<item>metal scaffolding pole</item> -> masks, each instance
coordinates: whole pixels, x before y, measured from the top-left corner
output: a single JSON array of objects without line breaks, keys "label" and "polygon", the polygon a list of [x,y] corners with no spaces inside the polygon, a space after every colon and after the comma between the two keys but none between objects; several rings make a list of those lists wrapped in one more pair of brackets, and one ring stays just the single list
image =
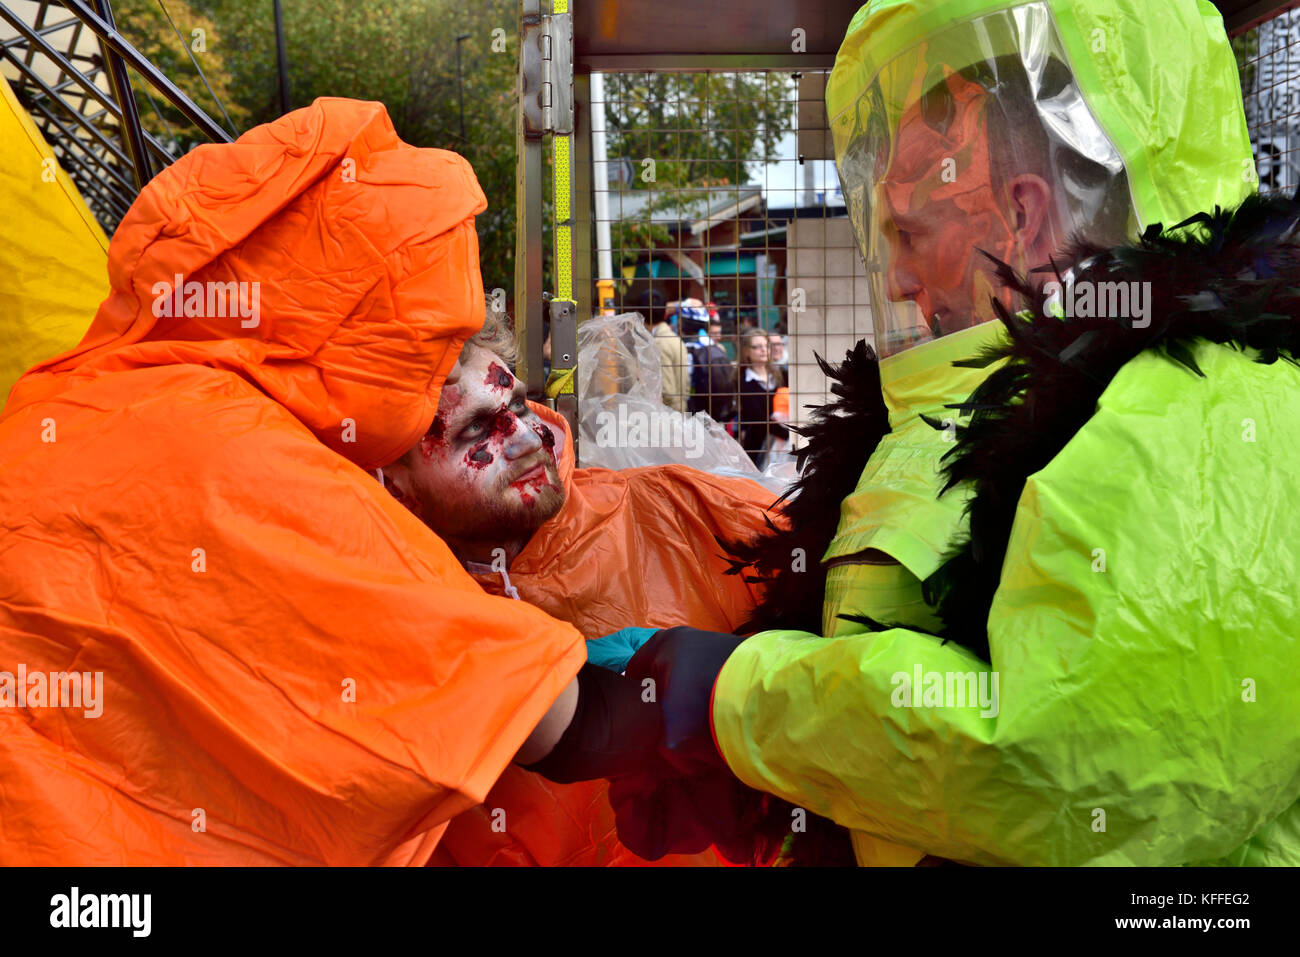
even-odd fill
[{"label": "metal scaffolding pole", "polygon": [[[609,183],[606,138],[606,125],[604,79],[601,73],[591,73],[590,78],[590,124],[593,173],[592,187],[594,192],[596,245],[597,251],[597,278],[603,301],[606,290],[612,298],[614,277],[612,262],[612,247],[609,208]],[[597,306],[597,311],[606,305],[602,300]]]},{"label": "metal scaffolding pole", "polygon": [[[119,56],[109,47],[103,35],[100,35],[100,45],[114,97],[121,109],[123,134],[132,160],[132,169],[137,189],[141,189],[152,177],[152,170],[144,140],[143,131],[126,67]],[[109,0],[95,0],[96,11],[110,30],[117,30]]]},{"label": "metal scaffolding pole", "polygon": [[542,231],[543,195],[542,172],[543,126],[539,116],[543,81],[540,0],[520,0],[520,53],[517,85],[519,108],[516,119],[516,209],[517,221],[514,300],[516,331],[522,347],[517,372],[532,397],[539,398],[544,394],[544,370],[542,365],[543,327],[543,246]]}]

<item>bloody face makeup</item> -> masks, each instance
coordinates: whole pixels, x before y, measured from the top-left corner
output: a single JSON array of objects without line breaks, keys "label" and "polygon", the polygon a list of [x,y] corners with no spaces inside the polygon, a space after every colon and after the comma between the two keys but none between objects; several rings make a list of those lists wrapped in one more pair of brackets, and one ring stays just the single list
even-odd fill
[{"label": "bloody face makeup", "polygon": [[455,366],[442,391],[438,411],[430,430],[403,459],[384,470],[394,481],[394,493],[433,530],[448,541],[506,545],[528,537],[563,506],[564,492],[558,473],[556,437],[552,429],[526,405],[524,387],[492,351],[468,345],[462,361]]}]

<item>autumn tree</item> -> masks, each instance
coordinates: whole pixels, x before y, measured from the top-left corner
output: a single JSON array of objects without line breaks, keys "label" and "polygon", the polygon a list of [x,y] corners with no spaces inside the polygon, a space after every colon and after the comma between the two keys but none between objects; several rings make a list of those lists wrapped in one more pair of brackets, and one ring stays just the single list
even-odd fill
[{"label": "autumn tree", "polygon": [[[471,161],[490,206],[477,220],[485,287],[512,287],[514,236],[514,109],[517,60],[517,7],[514,0],[480,0],[471,4],[449,0],[392,0],[382,3],[359,3],[354,0],[283,0],[291,109],[306,106],[320,96],[340,96],[384,102],[398,134],[411,145],[455,150]],[[273,10],[271,0],[165,0],[175,29],[154,0],[115,0],[114,9],[124,34],[217,121],[224,123],[218,100],[229,114],[238,133],[281,115]],[[182,150],[206,141],[191,124],[153,93],[170,130],[165,130],[141,84],[136,85],[143,119],[152,132],[174,136]],[[469,34],[461,43],[464,122],[462,134],[456,36]],[[190,59],[191,52],[217,96],[208,93]],[[202,51],[189,50],[197,29],[202,31]]]},{"label": "autumn tree", "polygon": [[[518,52],[518,0],[394,0],[361,3],[354,0],[282,0],[292,110],[323,96],[343,96],[384,102],[398,134],[409,144],[457,150],[472,163],[490,205],[477,220],[485,288],[513,289],[515,245],[515,88]],[[634,176],[630,190],[651,190],[654,210],[679,204],[692,188],[745,183],[756,164],[773,157],[777,143],[791,127],[793,87],[786,74],[610,74],[605,85],[609,156],[654,160],[654,181]],[[281,114],[272,0],[164,0],[170,23],[156,0],[114,0],[121,30],[211,115],[224,124],[226,113],[238,133]],[[157,97],[137,93],[142,115],[153,132],[174,138],[182,150],[204,141],[196,129]],[[664,239],[646,222],[615,224],[615,246],[644,248]],[[550,228],[546,232],[546,286],[552,290]],[[462,69],[458,82],[456,36],[468,35],[461,43]],[[210,92],[191,61],[191,55],[203,69]],[[459,103],[463,87],[463,135]]]},{"label": "autumn tree", "polygon": [[[249,115],[235,99],[240,79],[227,69],[216,24],[188,0],[168,0],[164,6],[156,0],[114,0],[112,7],[119,32],[206,113],[233,135],[249,125]],[[128,71],[143,126],[176,157],[208,139],[160,93],[132,70]]]},{"label": "autumn tree", "polygon": [[623,189],[650,194],[640,216],[612,223],[612,244],[625,260],[635,259],[639,249],[666,244],[671,238],[666,228],[651,219],[656,212],[687,218],[701,208],[697,199],[708,187],[744,185],[756,174],[755,166],[775,158],[780,139],[791,130],[796,89],[789,73],[650,73],[611,75],[605,80],[607,151],[612,163],[624,159],[632,174]]}]

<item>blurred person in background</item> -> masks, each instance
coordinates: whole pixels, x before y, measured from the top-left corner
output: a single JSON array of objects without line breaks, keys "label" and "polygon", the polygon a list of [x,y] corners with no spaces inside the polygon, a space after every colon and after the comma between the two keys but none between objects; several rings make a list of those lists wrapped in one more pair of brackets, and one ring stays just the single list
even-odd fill
[{"label": "blurred person in background", "polygon": [[775,367],[779,368],[788,381],[788,371],[789,359],[783,333],[778,326],[768,335],[770,363]]},{"label": "blurred person in background", "polygon": [[736,407],[736,373],[735,366],[722,345],[722,326],[720,320],[711,318],[708,327],[708,336],[702,339],[694,346],[692,359],[691,382],[692,394],[688,408],[692,414],[703,411],[720,423],[727,424],[734,418]]},{"label": "blurred person in background", "polygon": [[676,302],[670,302],[666,308],[666,315],[680,337],[688,344],[707,340],[709,326],[713,323],[703,302],[696,298],[689,298]]},{"label": "blurred person in background", "polygon": [[739,441],[757,467],[764,469],[771,440],[788,440],[790,432],[786,426],[787,415],[779,413],[780,419],[774,418],[773,400],[776,393],[785,384],[781,372],[771,364],[767,333],[755,331],[741,339],[741,348],[744,364],[739,374]]},{"label": "blurred person in background", "polygon": [[690,380],[691,358],[685,344],[668,320],[670,315],[665,306],[664,295],[649,286],[643,286],[624,299],[624,311],[638,312],[644,317],[659,352],[662,379],[661,392],[664,404],[675,411],[685,413],[690,392]]}]

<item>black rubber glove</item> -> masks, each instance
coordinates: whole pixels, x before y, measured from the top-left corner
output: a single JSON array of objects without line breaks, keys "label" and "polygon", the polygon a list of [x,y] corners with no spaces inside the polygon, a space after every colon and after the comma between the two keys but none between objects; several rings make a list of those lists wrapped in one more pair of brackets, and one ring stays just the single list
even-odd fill
[{"label": "black rubber glove", "polygon": [[558,783],[617,777],[658,765],[662,735],[661,710],[657,703],[643,701],[641,682],[591,664],[584,664],[578,675],[578,700],[573,718],[558,742],[544,759],[524,767]]},{"label": "black rubber glove", "polygon": [[625,673],[645,691],[652,689],[662,711],[663,737],[659,752],[664,761],[649,763],[638,773],[611,782],[610,795],[621,843],[646,860],[656,860],[670,853],[697,853],[711,846],[732,863],[754,863],[774,854],[761,832],[767,817],[768,797],[741,783],[726,766],[713,743],[710,715],[712,689],[723,664],[743,639],[732,634],[704,631],[683,626],[662,630],[650,638],[629,660]]},{"label": "black rubber glove", "polygon": [[732,634],[713,632],[681,626],[659,631],[636,652],[628,663],[625,674],[641,688],[649,678],[662,713],[663,738],[660,754],[687,774],[726,767],[713,742],[710,712],[712,690],[723,664],[744,638]]},{"label": "black rubber glove", "polygon": [[712,846],[721,857],[734,864],[766,865],[774,862],[791,827],[790,804],[742,784],[730,771],[720,768],[684,777],[671,770],[630,775],[611,782],[609,792],[621,844],[651,862],[669,854],[698,853]]},{"label": "black rubber glove", "polygon": [[747,839],[747,789],[729,772],[722,769],[686,776],[666,765],[661,770],[622,777],[610,782],[609,798],[614,811],[619,841],[635,854],[652,862],[668,854],[695,854],[714,846],[731,863],[747,863],[750,855]]}]

